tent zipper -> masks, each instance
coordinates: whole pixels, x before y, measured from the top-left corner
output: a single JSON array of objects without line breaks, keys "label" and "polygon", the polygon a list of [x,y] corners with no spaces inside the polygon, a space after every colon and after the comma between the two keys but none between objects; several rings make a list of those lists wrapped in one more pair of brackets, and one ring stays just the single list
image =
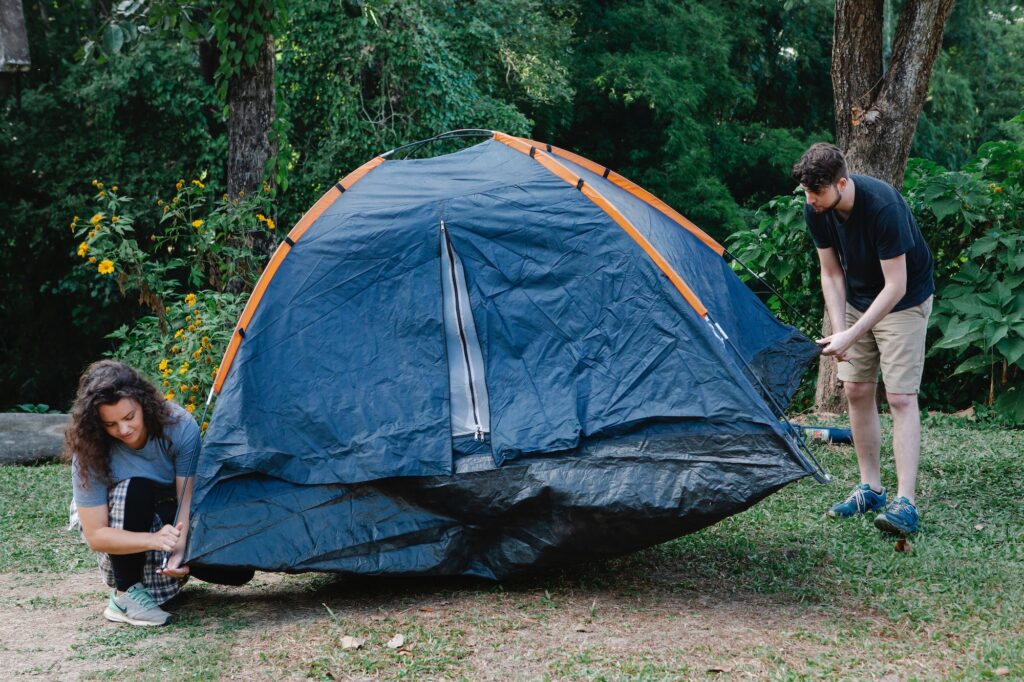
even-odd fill
[{"label": "tent zipper", "polygon": [[483,441],[484,437],[475,390],[475,385],[460,300],[458,282],[455,269],[456,265],[453,247],[444,222],[442,219],[440,226],[445,242],[445,251],[448,259],[450,276],[454,294],[457,326],[466,369],[466,378],[472,409],[475,428],[474,440]]}]

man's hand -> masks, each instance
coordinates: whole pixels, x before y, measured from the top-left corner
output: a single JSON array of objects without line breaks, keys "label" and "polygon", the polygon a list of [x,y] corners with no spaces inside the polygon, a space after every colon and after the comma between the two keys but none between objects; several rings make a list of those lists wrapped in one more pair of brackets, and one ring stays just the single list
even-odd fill
[{"label": "man's hand", "polygon": [[849,356],[847,352],[852,345],[857,341],[858,337],[852,333],[852,330],[845,330],[820,339],[815,342],[823,347],[822,354],[835,357],[840,361],[849,361]]}]

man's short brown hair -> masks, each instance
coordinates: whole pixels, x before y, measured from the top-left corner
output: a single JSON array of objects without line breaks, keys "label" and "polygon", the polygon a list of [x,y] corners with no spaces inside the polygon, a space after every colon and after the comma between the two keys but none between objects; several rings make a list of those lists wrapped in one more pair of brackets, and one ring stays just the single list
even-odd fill
[{"label": "man's short brown hair", "polygon": [[848,176],[846,161],[841,151],[834,145],[827,143],[820,142],[812,145],[792,168],[792,177],[800,184],[813,192],[818,192],[842,178]]}]

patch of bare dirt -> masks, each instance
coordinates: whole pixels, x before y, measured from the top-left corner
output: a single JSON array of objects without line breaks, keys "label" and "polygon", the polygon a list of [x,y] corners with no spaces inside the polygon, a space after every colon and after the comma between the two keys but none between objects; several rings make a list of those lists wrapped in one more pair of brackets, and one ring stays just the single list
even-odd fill
[{"label": "patch of bare dirt", "polygon": [[[800,676],[810,660],[825,660],[849,641],[850,617],[865,637],[900,642],[890,622],[873,614],[850,615],[789,602],[783,597],[731,592],[719,594],[655,590],[638,594],[577,587],[560,588],[553,594],[531,585],[506,591],[488,584],[438,581],[350,581],[310,575],[294,576],[260,573],[250,585],[240,588],[221,588],[194,583],[168,609],[179,614],[201,614],[199,629],[214,630],[223,617],[240,621],[223,674],[230,679],[306,679],[312,661],[339,656],[339,638],[351,628],[360,628],[376,652],[385,652],[385,642],[395,634],[406,634],[410,657],[426,655],[421,640],[431,634],[441,639],[453,632],[459,655],[451,672],[480,680],[559,678],[579,674],[579,661],[592,660],[598,668],[617,665],[616,661],[637,661],[684,673],[680,677],[720,674],[732,679],[755,678],[787,669]],[[107,593],[95,572],[72,574],[0,575],[0,655],[3,678],[76,680],[95,672],[131,669],[150,648],[203,646],[187,628],[171,628],[147,637],[135,650],[136,658],[87,656],[90,643],[125,626],[108,623],[100,616]],[[941,650],[899,645],[904,655],[897,663],[871,663],[872,676],[896,679],[939,677],[947,667]],[[371,679],[377,676],[344,669],[334,676],[346,679]]]}]

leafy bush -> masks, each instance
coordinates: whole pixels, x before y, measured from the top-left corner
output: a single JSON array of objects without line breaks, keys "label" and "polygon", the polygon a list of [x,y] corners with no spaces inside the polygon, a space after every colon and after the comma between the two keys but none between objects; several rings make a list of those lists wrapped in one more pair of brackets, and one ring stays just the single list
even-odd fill
[{"label": "leafy bush", "polygon": [[263,195],[232,200],[213,197],[201,177],[187,182],[180,178],[170,200],[157,199],[143,208],[116,186],[93,180],[96,192],[89,220],[75,216],[71,223],[80,262],[65,281],[68,288],[88,290],[93,296],[133,295],[152,312],[129,325],[123,325],[107,337],[118,343],[111,355],[133,365],[166,389],[168,399],[177,399],[192,413],[211,387],[222,355],[248,295],[264,266],[261,250],[276,229],[267,186]]},{"label": "leafy bush", "polygon": [[973,395],[978,398],[979,384],[986,387],[985,403],[1011,419],[1024,424],[1024,387],[1020,386],[1024,360],[1024,250],[1024,143],[1000,140],[982,145],[976,158],[958,172],[950,172],[934,164],[917,163],[907,181],[908,198],[916,214],[931,227],[928,233],[936,256],[938,287],[935,306],[930,325],[941,333],[941,338],[930,347],[929,356],[939,358],[945,368],[954,364],[949,379],[962,375],[976,379]]}]

